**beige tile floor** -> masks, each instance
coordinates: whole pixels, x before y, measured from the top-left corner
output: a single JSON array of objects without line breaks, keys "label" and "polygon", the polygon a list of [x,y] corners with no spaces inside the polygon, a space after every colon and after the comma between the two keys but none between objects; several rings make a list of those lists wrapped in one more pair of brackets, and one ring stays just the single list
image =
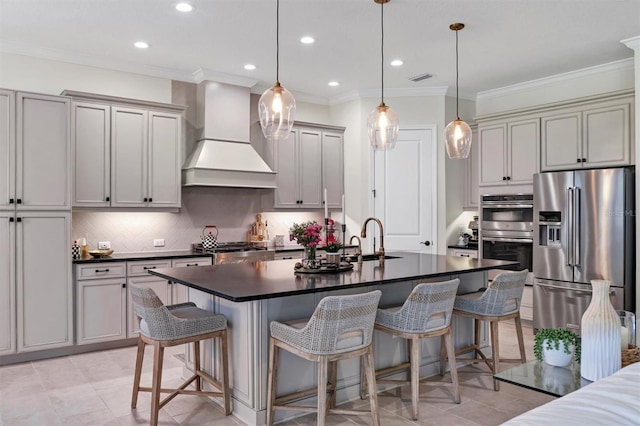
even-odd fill
[{"label": "beige tile floor", "polygon": [[[132,425],[149,424],[149,393],[141,393],[136,411],[130,409],[131,389],[135,358],[135,347],[130,347],[0,367],[0,426],[27,425]],[[408,420],[411,397],[408,386],[379,394],[381,424],[385,426],[420,425],[497,425],[519,414],[553,399],[543,394],[502,383],[500,392],[493,392],[491,377],[485,365],[477,364],[459,369],[462,404],[452,403],[449,375],[432,377],[422,383],[420,389],[420,419],[416,422]],[[160,410],[160,425],[199,425],[240,426],[245,424],[234,416],[225,417],[218,405],[203,397],[179,396]],[[182,363],[179,357],[181,348],[173,348],[165,357],[165,367],[163,371],[163,385],[172,386],[180,383]],[[514,325],[500,324],[501,356],[510,358],[518,355]],[[327,424],[337,426],[369,425],[370,417],[329,415]],[[315,415],[309,415],[280,424],[287,426],[315,425]],[[532,343],[533,339],[531,328],[525,328],[525,343],[528,359],[533,359]],[[151,355],[150,351],[146,354],[142,383],[150,383]],[[353,406],[366,406],[366,402],[359,400],[349,404]],[[501,369],[509,368],[511,364],[502,364]]]}]

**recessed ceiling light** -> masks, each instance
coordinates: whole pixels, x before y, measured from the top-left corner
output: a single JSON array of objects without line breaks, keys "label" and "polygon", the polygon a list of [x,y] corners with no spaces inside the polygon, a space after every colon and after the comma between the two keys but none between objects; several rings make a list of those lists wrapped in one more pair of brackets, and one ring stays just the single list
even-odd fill
[{"label": "recessed ceiling light", "polygon": [[134,46],[141,49],[145,49],[149,47],[149,44],[143,41],[139,41],[134,43]]},{"label": "recessed ceiling light", "polygon": [[339,82],[336,81],[332,81],[328,83],[329,86],[336,87],[334,86],[339,86]]},{"label": "recessed ceiling light", "polygon": [[256,66],[252,64],[246,64],[244,67],[245,70],[255,70],[256,68]]},{"label": "recessed ceiling light", "polygon": [[403,61],[399,59],[398,59],[391,61],[391,65],[396,67],[399,66],[403,65]]},{"label": "recessed ceiling light", "polygon": [[305,36],[300,39],[300,41],[304,44],[311,44],[315,42],[315,40],[313,37],[307,36]]},{"label": "recessed ceiling light", "polygon": [[179,3],[175,6],[176,10],[177,10],[181,12],[190,12],[193,10],[193,6],[191,4],[187,3]]}]

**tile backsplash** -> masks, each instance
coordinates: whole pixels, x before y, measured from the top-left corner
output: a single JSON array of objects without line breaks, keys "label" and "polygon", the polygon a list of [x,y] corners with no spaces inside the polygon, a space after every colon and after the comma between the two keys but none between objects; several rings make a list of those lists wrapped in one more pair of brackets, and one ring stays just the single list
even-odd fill
[{"label": "tile backsplash", "polygon": [[[199,242],[203,229],[207,225],[216,225],[219,230],[218,241],[246,241],[247,233],[256,218],[256,214],[261,212],[261,195],[268,190],[244,188],[184,187],[182,194],[182,207],[179,212],[122,212],[74,211],[72,238],[76,239],[85,238],[90,249],[97,248],[98,241],[110,241],[112,249],[119,253],[177,250],[189,250],[192,243]],[[315,212],[262,212],[262,219],[267,222],[270,240],[270,247],[274,245],[275,235],[280,234],[285,235],[285,244],[291,244],[288,239],[288,230],[293,223],[311,220],[323,223],[322,210]],[[165,247],[153,247],[153,239],[165,239]]]}]

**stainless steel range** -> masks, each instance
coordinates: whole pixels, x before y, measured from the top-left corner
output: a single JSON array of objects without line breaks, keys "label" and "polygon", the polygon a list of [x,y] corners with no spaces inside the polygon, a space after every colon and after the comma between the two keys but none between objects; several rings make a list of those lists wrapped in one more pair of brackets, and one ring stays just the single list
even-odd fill
[{"label": "stainless steel range", "polygon": [[275,252],[264,247],[253,246],[244,242],[220,242],[216,248],[210,249],[206,249],[200,244],[192,244],[192,251],[195,253],[212,254],[214,257],[214,264],[235,263],[241,263],[259,261],[274,260],[275,256]]}]

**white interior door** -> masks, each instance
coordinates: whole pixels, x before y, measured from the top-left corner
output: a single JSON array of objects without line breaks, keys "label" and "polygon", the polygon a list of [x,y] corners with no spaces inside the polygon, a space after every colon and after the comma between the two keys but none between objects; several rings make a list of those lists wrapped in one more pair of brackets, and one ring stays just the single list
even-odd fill
[{"label": "white interior door", "polygon": [[[437,227],[436,223],[437,169],[436,126],[425,126],[419,129],[401,129],[395,149],[387,151],[375,151],[374,156],[374,216],[379,218],[384,226],[384,243],[386,251],[399,250],[436,253],[435,240]],[[373,226],[370,221],[369,229]]]}]

